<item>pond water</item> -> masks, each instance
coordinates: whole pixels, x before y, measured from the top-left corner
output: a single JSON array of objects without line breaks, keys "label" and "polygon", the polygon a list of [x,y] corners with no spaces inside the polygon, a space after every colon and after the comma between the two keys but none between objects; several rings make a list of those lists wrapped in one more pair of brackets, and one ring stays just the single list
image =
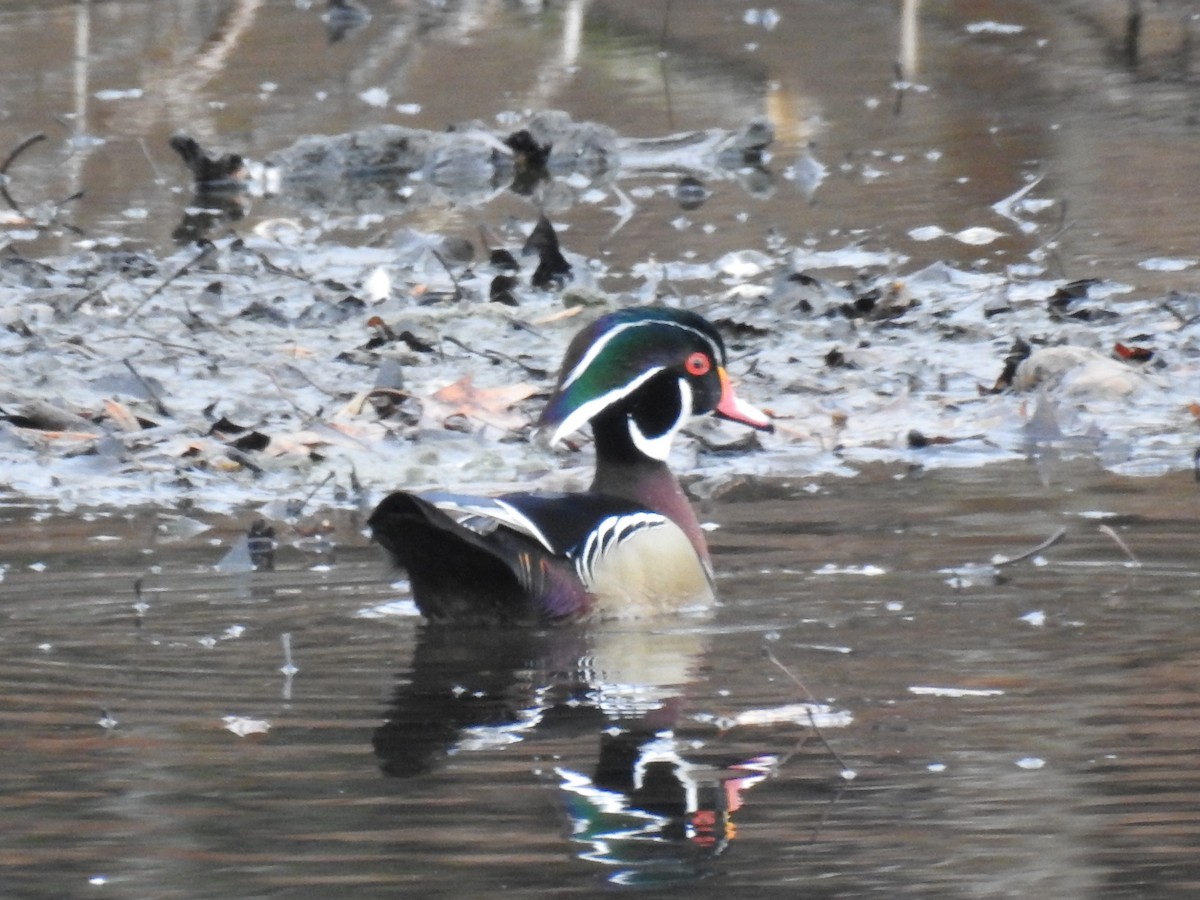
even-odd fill
[{"label": "pond water", "polygon": [[[1121,480],[1086,464],[1047,461],[939,474],[868,471],[855,481],[749,483],[707,507],[723,601],[713,618],[485,634],[431,628],[412,615],[351,518],[337,519],[324,554],[283,534],[274,571],[225,575],[212,570],[234,534],[227,521],[199,536],[174,540],[161,513],[135,511],[65,519],[8,507],[0,519],[5,551],[0,677],[4,759],[0,880],[5,896],[321,896],[342,889],[356,896],[474,896],[500,889],[524,895],[588,895],[612,884],[698,889],[834,896],[1160,897],[1188,895],[1200,886],[1200,769],[1197,765],[1197,484],[1187,479]],[[1063,540],[1029,559],[990,570],[994,555],[1018,556],[1064,528]],[[1141,564],[1137,566],[1102,526],[1116,533]]]},{"label": "pond water", "polygon": [[[701,487],[723,602],[710,618],[479,634],[424,626],[363,535],[361,518],[323,493],[303,523],[281,520],[274,569],[251,572],[220,563],[261,510],[220,517],[201,487],[151,508],[94,507],[86,482],[148,479],[89,455],[19,452],[43,468],[37,499],[5,490],[0,521],[0,895],[160,897],[581,895],[647,888],[656,895],[1172,898],[1200,892],[1200,553],[1200,486],[1190,468],[1195,419],[1182,409],[1147,478],[1125,478],[1102,466],[1093,447],[1034,445],[1023,462],[940,469],[859,452],[835,479],[805,471],[817,451],[773,446],[769,478],[732,453]],[[630,268],[647,260],[712,260],[732,251],[789,244],[847,278],[860,265],[908,273],[938,261],[981,272],[1115,280],[1139,300],[1197,291],[1200,165],[1189,4],[1147,4],[1135,53],[1120,2],[727,2],[378,2],[367,25],[332,41],[315,2],[7,2],[0,10],[0,155],[44,131],[7,169],[11,205],[50,224],[32,233],[15,210],[0,221],[4,253],[34,258],[100,245],[167,255],[194,193],[166,140],[183,129],[208,146],[261,158],[307,134],[340,132],[393,121],[433,130],[476,117],[502,133],[513,111],[557,107],[643,138],[770,117],[777,134],[763,173],[716,182],[703,208],[683,211],[662,176],[621,183],[638,212],[624,221],[614,191],[585,192],[553,211],[566,248],[608,266],[606,289],[636,284]],[[285,195],[257,199],[231,227],[242,233],[287,218],[325,245],[382,246],[398,228],[469,237],[535,215],[530,199],[507,193],[480,205],[441,202],[372,210],[315,209]],[[502,445],[481,481],[521,479],[513,445]],[[1187,335],[1172,343],[1180,397],[1195,366]],[[0,390],[23,377],[12,364],[0,370]],[[1030,184],[1029,203],[996,206]],[[450,357],[444,366],[484,365],[481,357]],[[1030,558],[994,566],[1051,540]]]},{"label": "pond water", "polygon": [[[554,211],[571,250],[622,266],[641,260],[648,246],[659,259],[713,258],[733,248],[762,247],[769,233],[820,251],[854,246],[916,267],[935,260],[1000,268],[1046,257],[1066,278],[1105,277],[1150,289],[1197,289],[1195,235],[1200,227],[1193,186],[1200,181],[1192,6],[1179,0],[1145,6],[1141,30],[1130,33],[1124,0],[942,4],[808,0],[777,8],[724,0],[622,2],[618,0],[395,2],[367,4],[374,15],[365,26],[333,41],[320,17],[324,4],[286,0],[7,3],[0,11],[3,153],[36,132],[48,135],[9,167],[10,194],[27,208],[85,193],[62,207],[59,218],[83,231],[82,240],[165,249],[192,197],[187,173],[167,144],[181,130],[210,147],[260,159],[308,134],[336,134],[391,121],[436,130],[473,119],[506,133],[512,114],[553,107],[643,138],[708,127],[734,128],[765,115],[777,130],[766,172],[754,179],[710,184],[715,194],[702,209],[683,216],[668,186],[629,182],[639,213],[621,227],[612,194]],[[369,242],[402,226],[476,238],[478,227],[531,216],[530,201],[511,194],[477,205],[396,203],[365,216],[346,209],[304,210],[283,196],[256,202],[237,228],[280,217],[314,221],[342,241]],[[24,252],[64,249],[82,239],[77,232],[52,228],[39,240],[18,242]],[[1039,177],[1023,208],[992,208]],[[981,245],[979,227],[1001,232]]]}]

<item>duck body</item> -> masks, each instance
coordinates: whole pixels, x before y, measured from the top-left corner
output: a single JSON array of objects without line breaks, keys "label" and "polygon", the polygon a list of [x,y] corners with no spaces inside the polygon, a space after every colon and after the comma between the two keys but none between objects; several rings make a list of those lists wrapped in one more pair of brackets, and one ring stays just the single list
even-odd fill
[{"label": "duck body", "polygon": [[673,437],[693,415],[713,413],[766,431],[771,427],[768,416],[735,398],[725,371],[725,348],[716,329],[697,314],[668,308],[640,307],[611,312],[580,332],[569,346],[556,387],[538,425],[557,441],[590,422],[595,440],[596,472],[590,490],[577,493],[516,493],[493,497],[399,491],[382,500],[368,521],[375,539],[409,575],[414,598],[422,614],[431,620],[479,624],[642,617],[706,605],[714,601],[713,574],[703,533],[685,494],[666,463]]}]

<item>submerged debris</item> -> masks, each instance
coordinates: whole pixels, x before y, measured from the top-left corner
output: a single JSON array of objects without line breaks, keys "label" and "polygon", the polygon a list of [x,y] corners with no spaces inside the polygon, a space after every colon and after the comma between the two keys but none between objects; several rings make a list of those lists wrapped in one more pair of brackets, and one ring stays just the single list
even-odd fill
[{"label": "submerged debris", "polygon": [[1013,387],[1020,391],[1029,391],[1041,387],[1051,387],[1062,395],[1075,399],[1119,400],[1131,397],[1152,387],[1145,375],[1126,364],[1086,347],[1074,346],[1060,346],[1040,349],[1032,353],[1017,365],[1013,378]]},{"label": "submerged debris", "polygon": [[[648,139],[626,138],[599,122],[575,122],[563,111],[536,112],[523,127],[502,135],[477,122],[460,124],[441,132],[388,123],[350,133],[305,136],[256,163],[236,153],[207,153],[190,135],[176,134],[169,143],[191,173],[202,212],[190,212],[176,232],[181,240],[204,236],[222,217],[233,222],[242,216],[247,198],[266,195],[281,196],[294,203],[329,209],[388,209],[396,206],[398,197],[412,205],[444,199],[457,204],[478,205],[507,190],[527,196],[549,181],[569,193],[581,178],[585,185],[613,186],[622,177],[655,172],[672,177],[685,173],[684,185],[699,184],[699,177],[734,179],[757,191],[747,174],[763,167],[763,152],[774,136],[767,121],[756,119],[740,130],[711,129]],[[696,188],[690,187],[681,205],[691,209],[698,205]],[[561,203],[563,190],[554,194]]]}]

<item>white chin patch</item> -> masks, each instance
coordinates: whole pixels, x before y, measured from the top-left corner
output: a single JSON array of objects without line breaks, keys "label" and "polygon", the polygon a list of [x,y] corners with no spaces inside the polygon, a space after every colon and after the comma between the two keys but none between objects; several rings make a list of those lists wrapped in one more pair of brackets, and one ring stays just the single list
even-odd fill
[{"label": "white chin patch", "polygon": [[687,383],[681,378],[678,382],[680,393],[680,412],[675,422],[663,433],[654,437],[648,437],[642,433],[637,423],[631,415],[627,420],[630,436],[635,447],[643,454],[658,461],[666,462],[669,456],[674,437],[692,415],[692,393]]}]

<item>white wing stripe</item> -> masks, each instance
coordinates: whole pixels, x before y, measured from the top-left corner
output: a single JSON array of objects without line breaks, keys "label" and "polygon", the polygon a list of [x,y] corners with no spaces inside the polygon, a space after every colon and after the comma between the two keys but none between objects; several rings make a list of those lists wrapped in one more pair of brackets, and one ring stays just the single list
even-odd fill
[{"label": "white wing stripe", "polygon": [[545,534],[534,522],[512,505],[500,499],[482,499],[477,503],[463,502],[463,498],[437,498],[432,500],[436,507],[476,532],[483,533],[480,528],[465,520],[471,517],[478,517],[496,523],[506,525],[536,540],[549,552],[554,553],[555,549]]}]

